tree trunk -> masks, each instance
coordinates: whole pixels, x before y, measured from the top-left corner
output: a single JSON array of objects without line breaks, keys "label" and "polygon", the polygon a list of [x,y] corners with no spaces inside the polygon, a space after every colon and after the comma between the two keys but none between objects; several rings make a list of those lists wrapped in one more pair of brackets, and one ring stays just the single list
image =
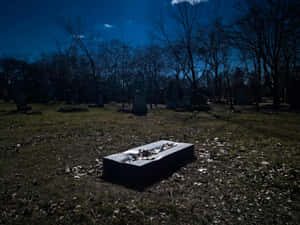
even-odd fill
[{"label": "tree trunk", "polygon": [[261,100],[261,60],[259,56],[257,56],[257,79],[256,83],[257,82],[256,99],[256,111],[259,112],[260,110],[259,103]]},{"label": "tree trunk", "polygon": [[279,81],[278,72],[275,70],[273,78],[274,83],[273,84],[273,108],[276,110],[278,110],[280,105],[280,101],[279,88]]},{"label": "tree trunk", "polygon": [[215,69],[215,97],[218,103],[219,101],[220,103],[220,92],[219,81],[218,70],[218,66],[216,66]]}]

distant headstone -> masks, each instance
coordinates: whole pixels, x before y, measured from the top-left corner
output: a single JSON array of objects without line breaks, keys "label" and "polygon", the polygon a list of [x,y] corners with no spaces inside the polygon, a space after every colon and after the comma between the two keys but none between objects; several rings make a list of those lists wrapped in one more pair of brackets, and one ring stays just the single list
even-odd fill
[{"label": "distant headstone", "polygon": [[300,79],[294,79],[296,78],[292,79],[291,86],[289,92],[289,98],[290,108],[293,110],[300,110],[300,104],[299,97],[298,97],[300,94]]},{"label": "distant headstone", "polygon": [[9,94],[7,89],[4,89],[3,92],[3,98],[5,102],[7,102],[11,99],[9,99]]},{"label": "distant headstone", "polygon": [[176,80],[173,80],[169,81],[166,93],[166,105],[168,109],[176,109],[178,105],[179,99],[179,87]]},{"label": "distant headstone", "polygon": [[147,109],[146,98],[144,94],[143,94],[139,91],[137,91],[136,94],[133,105],[133,109],[132,110],[133,114],[138,115],[146,115],[147,113]]},{"label": "distant headstone", "polygon": [[250,104],[250,101],[249,96],[247,92],[246,88],[240,87],[242,88],[238,88],[236,91],[236,104],[239,105],[246,105]]},{"label": "distant headstone", "polygon": [[17,111],[24,112],[31,109],[27,105],[27,98],[24,89],[24,84],[22,80],[20,80],[16,82],[14,89],[14,100],[17,107]]},{"label": "distant headstone", "polygon": [[25,97],[24,93],[19,92],[16,96],[15,98],[15,102],[17,107],[17,111],[26,111],[28,110],[26,96]]},{"label": "distant headstone", "polygon": [[98,95],[97,102],[97,107],[104,107],[104,101],[103,96],[100,92]]},{"label": "distant headstone", "polygon": [[65,91],[64,89],[64,97],[67,105],[68,104],[72,104],[72,100],[71,91],[70,89],[66,89]]},{"label": "distant headstone", "polygon": [[191,97],[189,96],[184,96],[183,99],[183,107],[186,109],[190,109],[192,106],[191,101]]},{"label": "distant headstone", "polygon": [[177,108],[177,104],[176,101],[173,101],[169,99],[167,101],[167,105],[166,105],[168,109],[176,109]]},{"label": "distant headstone", "polygon": [[203,91],[204,90],[198,89],[194,91],[193,90],[191,101],[192,105],[196,106],[203,105],[207,105],[207,100],[208,100]]},{"label": "distant headstone", "polygon": [[191,102],[193,111],[194,110],[201,111],[208,111],[210,108],[208,104],[208,100],[206,95],[205,95],[203,90],[199,89],[192,92]]}]

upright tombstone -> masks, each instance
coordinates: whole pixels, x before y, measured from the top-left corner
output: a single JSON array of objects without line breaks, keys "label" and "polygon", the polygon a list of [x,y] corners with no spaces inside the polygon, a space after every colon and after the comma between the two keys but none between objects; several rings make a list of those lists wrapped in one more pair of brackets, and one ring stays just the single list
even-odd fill
[{"label": "upright tombstone", "polygon": [[72,104],[72,96],[71,89],[67,88],[69,89],[65,89],[64,92],[64,97],[66,104]]},{"label": "upright tombstone", "polygon": [[176,109],[177,107],[177,102],[169,99],[167,101],[167,108],[170,109]]},{"label": "upright tombstone", "polygon": [[245,86],[243,86],[236,89],[236,104],[239,105],[248,105],[250,103],[249,96],[247,89]]},{"label": "upright tombstone", "polygon": [[209,109],[208,101],[207,97],[202,89],[195,89],[197,90],[193,90],[191,100],[192,108],[193,110],[204,111],[208,111]]},{"label": "upright tombstone", "polygon": [[183,107],[188,110],[192,108],[191,97],[187,95],[186,94],[183,98]]},{"label": "upright tombstone", "polygon": [[5,88],[4,87],[3,94],[3,98],[5,102],[8,102],[10,99],[8,90]]},{"label": "upright tombstone", "polygon": [[96,87],[95,85],[96,95],[96,106],[98,107],[102,107],[100,108],[104,107],[104,97],[105,91],[104,87],[105,89],[105,84],[99,80],[97,81],[96,82]]},{"label": "upright tombstone", "polygon": [[24,89],[24,84],[22,80],[20,80],[16,82],[14,89],[14,100],[17,107],[17,111],[19,111],[23,112],[28,110],[29,109],[27,105],[27,100],[26,95]]},{"label": "upright tombstone", "polygon": [[145,95],[138,90],[137,89],[134,101],[132,110],[133,114],[138,115],[146,115],[147,113],[147,108],[146,99]]},{"label": "upright tombstone", "polygon": [[166,105],[168,109],[176,109],[178,105],[179,99],[179,93],[180,89],[178,84],[176,80],[173,80],[169,81],[166,93]]},{"label": "upright tombstone", "polygon": [[99,93],[97,99],[97,107],[104,107],[104,101],[102,93]]},{"label": "upright tombstone", "polygon": [[299,79],[295,78],[292,78],[292,80],[288,94],[288,100],[290,104],[290,109],[293,110],[300,110],[300,101],[298,96],[300,95],[300,77]]},{"label": "upright tombstone", "polygon": [[19,92],[16,96],[15,99],[15,103],[17,107],[17,111],[27,111],[28,107],[27,106],[27,101],[26,97],[24,93]]}]

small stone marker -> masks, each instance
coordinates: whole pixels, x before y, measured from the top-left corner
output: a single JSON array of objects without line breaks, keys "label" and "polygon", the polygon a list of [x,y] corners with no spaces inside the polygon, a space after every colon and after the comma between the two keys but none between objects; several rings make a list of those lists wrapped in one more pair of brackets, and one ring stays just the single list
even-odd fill
[{"label": "small stone marker", "polygon": [[123,182],[137,184],[149,182],[161,177],[178,168],[188,161],[194,159],[194,145],[187,143],[181,143],[163,140],[156,142],[128,150],[128,151],[107,156],[103,158],[103,174],[105,178],[116,179]]},{"label": "small stone marker", "polygon": [[169,109],[176,109],[178,105],[179,101],[179,86],[177,81],[176,80],[172,80],[170,81],[169,81],[166,93],[166,107]]},{"label": "small stone marker", "polygon": [[192,107],[191,100],[190,96],[184,96],[183,99],[183,107],[186,109],[190,109]]},{"label": "small stone marker", "polygon": [[132,112],[134,113],[132,114],[139,115],[146,115],[147,113],[147,107],[146,98],[144,94],[139,91],[137,91],[136,94],[134,102]]},{"label": "small stone marker", "polygon": [[104,101],[103,96],[100,92],[98,95],[97,102],[97,106],[100,107],[104,107]]},{"label": "small stone marker", "polygon": [[246,105],[250,104],[250,101],[249,96],[245,87],[240,87],[242,88],[237,88],[236,91],[237,92],[236,99],[236,104],[239,105]]}]

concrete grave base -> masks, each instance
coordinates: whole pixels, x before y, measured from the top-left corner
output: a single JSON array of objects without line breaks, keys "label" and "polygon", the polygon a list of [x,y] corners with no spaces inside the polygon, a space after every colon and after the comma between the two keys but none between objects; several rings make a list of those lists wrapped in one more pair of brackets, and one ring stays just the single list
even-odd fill
[{"label": "concrete grave base", "polygon": [[[187,162],[192,160],[195,158],[194,153],[194,145],[187,143],[180,143],[164,140],[151,143],[146,145],[131,149],[127,151],[107,156],[103,158],[103,174],[104,178],[112,179],[128,183],[135,184],[148,183],[160,178],[179,168]],[[146,153],[147,157],[136,157],[140,152]],[[147,152],[152,152],[157,151],[153,154],[147,154]],[[158,150],[166,147],[166,150]]]}]

